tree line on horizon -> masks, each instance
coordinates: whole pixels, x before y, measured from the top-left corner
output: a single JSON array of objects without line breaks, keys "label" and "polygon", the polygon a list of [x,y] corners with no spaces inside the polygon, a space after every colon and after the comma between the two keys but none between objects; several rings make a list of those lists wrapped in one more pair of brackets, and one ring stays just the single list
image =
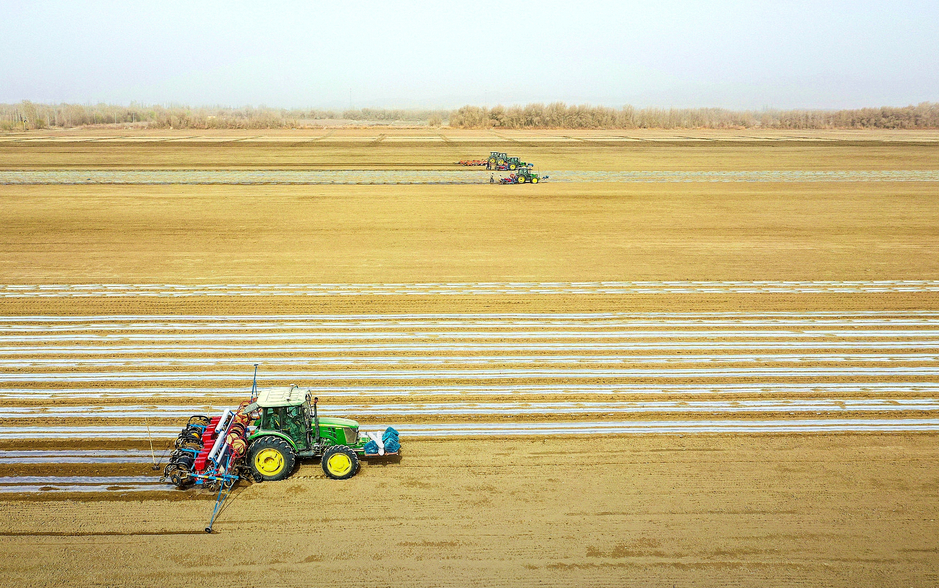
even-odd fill
[{"label": "tree line on horizon", "polygon": [[792,129],[939,129],[939,103],[924,102],[916,106],[868,108],[845,110],[732,110],[720,108],[636,108],[628,105],[618,109],[600,106],[573,105],[557,102],[548,105],[536,104],[509,107],[497,106],[490,108],[471,106],[465,106],[449,114],[449,126],[460,128],[496,128],[519,129],[549,128],[564,129],[730,129],[753,128]]},{"label": "tree line on horizon", "polygon": [[17,104],[0,104],[0,130],[11,131],[50,128],[71,128],[102,125],[138,126],[142,128],[169,129],[270,129],[315,127],[320,122],[335,120],[368,123],[388,123],[397,122],[440,125],[450,112],[445,110],[374,109],[370,108],[339,110],[301,109],[278,109],[261,106],[231,107],[193,107],[182,105],[144,105],[133,103],[127,106],[100,103],[95,105],[67,104],[45,104],[23,101]]},{"label": "tree line on horizon", "polygon": [[0,104],[0,130],[11,131],[50,128],[70,128],[101,125],[116,125],[163,129],[268,129],[317,127],[328,121],[347,121],[353,124],[385,124],[398,123],[472,129],[502,128],[507,129],[735,129],[758,128],[784,129],[939,129],[939,103],[924,102],[918,105],[840,110],[732,110],[720,108],[636,108],[628,105],[618,109],[603,106],[569,105],[562,103],[483,107],[467,105],[455,110],[360,109],[336,110],[302,109],[280,109],[264,107],[193,107],[181,105],[115,105],[43,104],[24,101],[17,104]]}]

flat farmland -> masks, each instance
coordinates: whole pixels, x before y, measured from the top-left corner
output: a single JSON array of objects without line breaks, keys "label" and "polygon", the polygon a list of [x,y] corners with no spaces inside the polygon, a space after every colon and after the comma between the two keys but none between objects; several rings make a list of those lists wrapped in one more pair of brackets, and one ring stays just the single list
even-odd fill
[{"label": "flat farmland", "polygon": [[[926,132],[505,132],[366,128],[283,132],[89,131],[0,135],[0,506],[8,515],[0,537],[7,554],[1,573],[19,585],[149,585],[177,581],[182,573],[234,584],[300,585],[310,577],[346,577],[350,585],[490,586],[495,585],[933,585],[939,580],[937,485],[939,477],[939,134]],[[405,453],[399,463],[366,464],[358,476],[341,484],[327,479],[316,462],[304,462],[287,482],[239,485],[210,535],[203,534],[213,496],[168,489],[151,467],[190,414],[219,413],[247,396],[253,363],[260,363],[259,386],[299,384],[319,395],[324,414],[357,418],[368,430],[391,424],[401,431]],[[452,164],[492,150],[518,155],[551,177],[538,185],[490,185],[489,173]],[[115,570],[114,555],[137,564]]]}]

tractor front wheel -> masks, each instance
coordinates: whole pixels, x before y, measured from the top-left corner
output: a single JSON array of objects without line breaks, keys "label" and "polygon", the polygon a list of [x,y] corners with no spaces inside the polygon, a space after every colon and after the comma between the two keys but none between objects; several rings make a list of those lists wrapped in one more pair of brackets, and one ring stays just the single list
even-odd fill
[{"label": "tractor front wheel", "polygon": [[327,476],[333,479],[343,480],[353,477],[359,471],[359,461],[357,456],[353,450],[346,446],[333,446],[325,451],[322,458],[322,467]]},{"label": "tractor front wheel", "polygon": [[533,177],[531,181],[532,184],[540,182],[538,181],[540,180],[536,177]]},{"label": "tractor front wheel", "polygon": [[285,479],[293,470],[296,460],[292,447],[284,440],[278,437],[271,436],[262,438],[253,442],[250,447],[248,457],[254,479],[266,481],[277,481]]}]

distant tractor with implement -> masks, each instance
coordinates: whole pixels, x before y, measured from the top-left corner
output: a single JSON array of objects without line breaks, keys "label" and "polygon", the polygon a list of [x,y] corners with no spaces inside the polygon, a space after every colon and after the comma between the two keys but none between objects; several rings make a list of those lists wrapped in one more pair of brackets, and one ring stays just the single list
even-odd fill
[{"label": "distant tractor with implement", "polygon": [[500,180],[500,183],[505,184],[523,184],[527,183],[536,184],[549,178],[546,174],[543,178],[529,167],[519,168],[518,173],[514,173],[507,177]]},{"label": "distant tractor with implement", "polygon": [[513,171],[517,169],[521,169],[526,167],[530,167],[534,164],[527,163],[522,161],[517,157],[509,157],[504,164],[498,166],[496,170],[504,171],[508,170]]},{"label": "distant tractor with implement", "polygon": [[[528,183],[535,184],[539,183],[540,179],[540,175],[532,170],[530,167],[526,167],[519,170],[517,174],[517,183]],[[545,175],[545,179],[549,178]]]}]

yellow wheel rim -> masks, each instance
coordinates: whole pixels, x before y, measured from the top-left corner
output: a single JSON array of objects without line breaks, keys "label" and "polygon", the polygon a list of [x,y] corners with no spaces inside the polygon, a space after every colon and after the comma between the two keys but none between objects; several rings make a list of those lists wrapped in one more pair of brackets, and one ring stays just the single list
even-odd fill
[{"label": "yellow wheel rim", "polygon": [[521,176],[523,177],[519,177],[518,180],[519,183],[525,183],[525,177]]},{"label": "yellow wheel rim", "polygon": [[538,183],[538,178],[532,178],[532,183]]},{"label": "yellow wheel rim", "polygon": [[348,455],[341,453],[337,453],[330,457],[327,462],[327,467],[331,473],[337,476],[341,476],[350,472],[352,468],[352,462]]},{"label": "yellow wheel rim", "polygon": [[284,467],[284,459],[282,454],[274,448],[265,448],[258,452],[255,457],[255,468],[262,474],[268,476],[272,476],[281,472]]}]

